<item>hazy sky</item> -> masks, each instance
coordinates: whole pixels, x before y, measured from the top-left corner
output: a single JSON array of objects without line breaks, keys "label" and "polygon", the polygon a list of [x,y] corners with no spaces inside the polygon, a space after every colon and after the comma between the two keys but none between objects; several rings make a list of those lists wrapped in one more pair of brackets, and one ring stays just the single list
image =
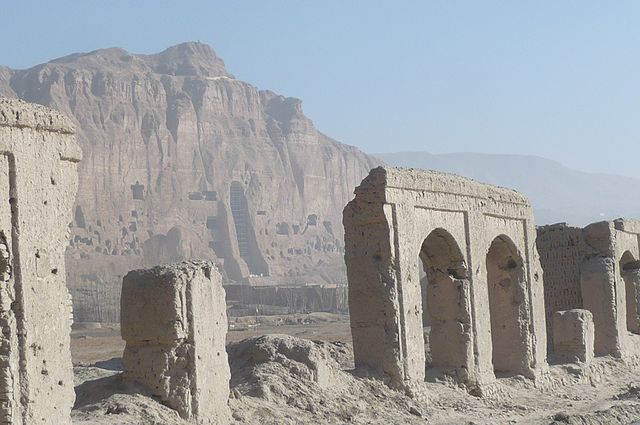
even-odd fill
[{"label": "hazy sky", "polygon": [[233,74],[259,87],[302,99],[305,111],[324,133],[370,152],[411,151],[447,152],[466,151],[533,154],[555,159],[578,169],[640,176],[640,23],[640,1],[404,1],[245,1],[73,0],[41,1],[18,0],[0,4],[0,63],[20,69],[74,52],[117,46],[138,53],[152,53],[183,41],[198,40],[212,45]]}]

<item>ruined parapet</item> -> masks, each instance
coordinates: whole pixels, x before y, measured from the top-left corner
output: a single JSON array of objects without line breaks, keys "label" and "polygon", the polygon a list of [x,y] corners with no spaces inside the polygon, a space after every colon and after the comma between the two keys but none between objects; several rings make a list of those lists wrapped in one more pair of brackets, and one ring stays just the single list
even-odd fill
[{"label": "ruined parapet", "polygon": [[16,100],[0,99],[0,282],[0,424],[69,424],[74,398],[74,385],[70,352],[71,302],[66,286],[64,254],[69,242],[69,224],[72,220],[71,213],[77,189],[77,166],[82,154],[75,140],[73,128],[65,117],[50,109]]},{"label": "ruined parapet", "polygon": [[[546,339],[542,277],[535,247],[535,231],[532,209],[527,199],[517,192],[480,183],[456,175],[420,170],[380,167],[372,170],[355,191],[355,199],[346,206],[343,215],[345,230],[345,256],[349,285],[349,304],[356,367],[370,367],[395,386],[425,380],[425,373],[446,374],[473,389],[481,389],[502,374],[520,374],[534,378],[546,369]],[[429,322],[430,358],[425,355],[424,329]],[[421,290],[419,261],[423,264],[428,284]]]},{"label": "ruined parapet", "polygon": [[566,311],[557,311],[552,315],[553,329],[553,349],[556,360],[562,363],[573,362],[590,363],[594,356],[594,328],[593,317],[590,311],[582,309],[575,309]]},{"label": "ruined parapet", "polygon": [[230,372],[225,349],[227,326],[225,297],[219,272],[212,264],[203,262],[184,262],[175,264],[128,272],[123,281],[121,304],[121,332],[126,344],[123,358],[125,379],[134,380],[143,384],[166,405],[176,410],[182,418],[190,420],[198,424],[228,424],[230,412],[228,406]]}]

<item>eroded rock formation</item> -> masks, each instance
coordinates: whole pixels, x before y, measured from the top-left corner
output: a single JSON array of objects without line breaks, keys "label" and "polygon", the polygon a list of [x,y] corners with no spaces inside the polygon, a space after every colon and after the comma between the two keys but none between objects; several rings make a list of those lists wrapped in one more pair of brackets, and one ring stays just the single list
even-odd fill
[{"label": "eroded rock formation", "polygon": [[227,279],[265,283],[282,281],[317,282],[343,280],[341,208],[350,200],[352,189],[376,162],[353,147],[346,146],[320,133],[303,113],[300,100],[261,90],[234,78],[208,45],[187,42],[154,55],[137,55],[115,48],[83,54],[74,54],[20,72],[0,67],[0,93],[55,107],[68,115],[76,126],[85,159],[80,166],[80,185],[72,227],[72,243],[67,252],[70,288],[74,297],[76,321],[117,321],[120,281],[127,270],[191,258],[216,260]]}]

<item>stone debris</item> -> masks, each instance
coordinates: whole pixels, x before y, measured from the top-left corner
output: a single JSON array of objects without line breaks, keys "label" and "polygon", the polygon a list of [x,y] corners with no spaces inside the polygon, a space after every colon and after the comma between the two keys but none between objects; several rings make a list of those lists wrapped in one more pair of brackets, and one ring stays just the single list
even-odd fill
[{"label": "stone debris", "polygon": [[159,266],[146,270],[131,271],[123,279],[121,314],[121,334],[126,343],[123,359],[125,380],[136,381],[144,385],[165,404],[178,412],[182,418],[192,420],[198,424],[227,424],[230,417],[228,405],[230,375],[225,344],[227,325],[225,297],[220,274],[213,264],[205,262],[184,262],[171,265]]},{"label": "stone debris", "polygon": [[69,224],[72,220],[71,213],[78,185],[77,167],[82,154],[75,140],[74,131],[68,120],[59,113],[44,107],[20,101],[0,98],[0,284],[0,424],[69,424],[74,398],[73,375],[70,352],[71,300],[66,287],[65,250],[69,243]]}]

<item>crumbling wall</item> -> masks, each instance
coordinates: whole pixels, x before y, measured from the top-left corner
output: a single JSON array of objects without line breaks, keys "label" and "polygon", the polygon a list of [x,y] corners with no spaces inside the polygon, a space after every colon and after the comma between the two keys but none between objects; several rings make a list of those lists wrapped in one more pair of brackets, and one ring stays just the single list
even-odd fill
[{"label": "crumbling wall", "polygon": [[640,255],[640,222],[628,219],[619,219],[612,221],[604,221],[591,224],[582,229],[569,227],[563,224],[542,227],[538,229],[537,244],[544,273],[547,325],[551,326],[554,312],[570,309],[582,308],[591,312],[595,329],[594,344],[595,355],[612,355],[621,357],[640,353],[640,320],[638,316]]},{"label": "crumbling wall", "polygon": [[69,224],[72,219],[72,208],[77,188],[77,165],[82,155],[75,141],[73,129],[67,119],[50,109],[14,100],[0,99],[0,217],[0,329],[0,424],[69,424],[74,398],[74,386],[70,352],[71,300],[66,287],[64,252],[69,242]]},{"label": "crumbling wall", "polygon": [[543,272],[544,290],[548,343],[549,351],[553,348],[553,334],[552,317],[555,312],[582,308],[583,304],[580,280],[581,269],[587,250],[582,235],[582,228],[568,226],[564,223],[537,227],[537,233],[536,244]]},{"label": "crumbling wall", "polygon": [[[435,368],[475,390],[493,382],[496,372],[517,373],[534,378],[546,369],[546,339],[542,278],[536,250],[532,209],[525,197],[514,191],[482,184],[455,175],[417,170],[380,167],[372,170],[355,191],[355,198],[344,208],[345,252],[349,289],[349,304],[356,367],[371,368],[395,385],[425,379],[425,369]],[[492,314],[509,321],[508,326],[516,335],[517,355],[506,360],[492,355],[498,346],[503,346],[508,336],[491,337],[501,333],[499,321],[491,320]],[[432,346],[438,342],[457,354],[447,359],[439,358],[436,364],[428,365],[425,347],[423,310],[427,302],[431,325],[430,351],[438,357],[441,347]],[[505,247],[495,259],[488,256],[490,246],[499,242]],[[421,289],[419,256],[427,273],[427,290]],[[503,290],[508,291],[504,297],[513,308],[506,309],[504,303],[494,302]],[[508,269],[509,280],[499,273],[489,273],[492,267]],[[447,294],[437,306],[431,298],[436,294]],[[456,328],[447,326],[455,318]]]},{"label": "crumbling wall", "polygon": [[639,243],[640,225],[634,220],[618,219],[613,221],[594,223],[582,230],[585,241],[591,252],[587,254],[582,272],[582,287],[584,307],[592,312],[595,330],[595,351],[597,355],[611,354],[615,356],[622,357],[637,353],[640,337],[633,335],[627,325],[627,299],[638,295],[626,293],[626,283],[624,279],[626,266],[635,263],[640,257],[640,247]]},{"label": "crumbling wall", "polygon": [[125,379],[135,380],[143,384],[166,405],[176,410],[182,418],[193,420],[199,424],[228,424],[230,413],[228,407],[230,373],[225,348],[227,325],[225,297],[220,274],[212,264],[201,262],[184,262],[176,264],[155,267],[151,269],[131,271],[124,277],[121,302],[121,332],[126,344],[123,358]]}]

